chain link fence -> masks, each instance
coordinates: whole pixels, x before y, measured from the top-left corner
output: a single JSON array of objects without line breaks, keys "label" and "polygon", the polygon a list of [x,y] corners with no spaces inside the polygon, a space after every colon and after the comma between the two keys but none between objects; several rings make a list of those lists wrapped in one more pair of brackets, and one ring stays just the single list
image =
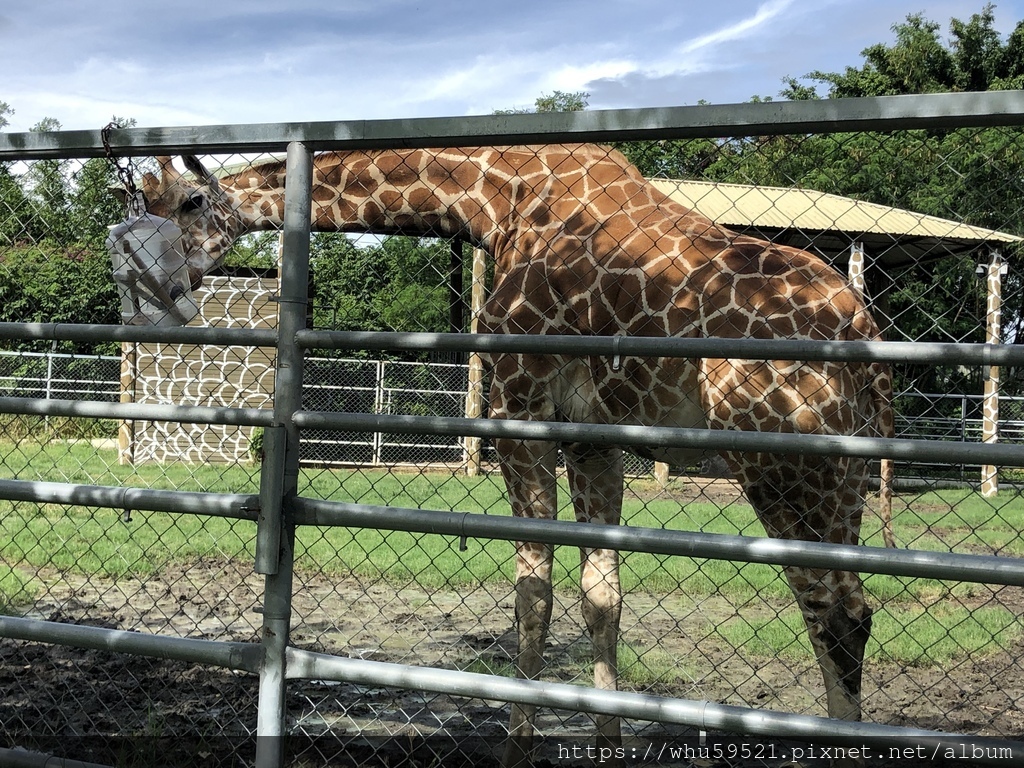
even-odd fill
[{"label": "chain link fence", "polygon": [[[1024,132],[1012,126],[907,128],[895,123],[883,132],[817,132],[681,139],[666,136],[611,146],[664,194],[729,230],[730,238],[754,237],[805,250],[854,285],[888,340],[1016,345],[1024,308],[1020,245],[1024,232]],[[0,615],[259,647],[266,609],[265,576],[256,572],[257,514],[192,514],[12,499],[0,501]],[[290,645],[302,652],[512,678],[521,662],[517,634],[514,541],[330,523],[307,512],[295,533]],[[114,765],[252,765],[256,751],[259,684],[255,671],[57,644],[2,637],[0,648],[0,746]],[[823,717],[826,688],[800,612],[780,565],[622,549],[620,556],[622,615],[617,650],[620,691]],[[865,573],[863,586],[874,616],[860,693],[865,722],[1014,740],[1024,727],[1016,693],[1024,682],[1021,588],[940,578]],[[948,460],[898,458],[891,516],[898,546],[921,552],[997,556],[1015,566],[1024,549],[1020,468],[995,467],[996,491],[979,458],[956,452],[965,445],[1019,443],[1021,379],[1016,367],[910,360],[892,363],[898,435],[949,444]],[[10,160],[0,165],[0,322],[118,324],[122,315],[103,238],[124,211],[104,192],[112,174],[105,160],[82,158]],[[484,256],[443,218],[418,229],[413,217],[383,234],[313,233],[308,326],[320,332],[476,332],[486,303],[514,267]],[[508,731],[510,705],[498,696],[464,696],[335,676],[298,674],[284,687],[288,765],[497,765]],[[492,437],[397,433],[387,420],[358,429],[303,428],[297,494],[312,502],[509,517],[510,503]],[[14,413],[0,430],[0,479],[209,494],[258,495],[268,433],[249,423],[234,438],[236,451],[215,460],[170,454],[145,462],[126,452],[127,427],[138,430],[159,419],[62,416],[60,425]],[[14,338],[10,333],[0,357],[0,393],[5,397],[170,405],[271,408],[267,379],[243,375],[266,363],[267,349],[234,344],[217,351],[216,376],[201,368],[214,353],[191,344],[162,344],[162,364],[187,385],[132,388],[126,343]],[[336,351],[309,350],[304,360],[302,410],[347,415],[465,418],[487,415],[472,397],[500,398],[479,355],[356,345]],[[621,521],[632,530],[653,529],[667,540],[681,531],[760,538],[766,535],[741,481],[714,452],[669,466],[656,450],[640,445],[627,466]],[[823,755],[807,743],[636,717],[625,720],[622,752],[628,765],[703,765],[778,766]],[[556,547],[543,680],[590,687],[594,674],[594,644],[581,609],[580,558],[576,547]],[[598,717],[544,706],[538,713],[537,765],[585,765]],[[222,263],[236,269],[273,271],[283,257],[277,232],[253,232],[235,242]],[[281,176],[278,156],[241,153],[203,157],[223,188],[243,188],[252,169]],[[265,305],[208,300],[194,325],[249,327],[278,309],[273,287]],[[860,540],[881,548],[878,462],[873,460]],[[552,477],[562,520],[576,516],[563,455]],[[594,306],[613,305],[624,280],[594,288]],[[422,187],[460,200],[440,175]],[[552,421],[572,421],[573,389]],[[167,176],[156,160],[138,158],[139,171]],[[904,764],[879,745],[877,765]],[[382,150],[367,155],[378,165],[401,159]],[[313,200],[333,199],[322,178]],[[568,180],[563,197],[584,194]],[[587,280],[576,260],[564,268]]]}]

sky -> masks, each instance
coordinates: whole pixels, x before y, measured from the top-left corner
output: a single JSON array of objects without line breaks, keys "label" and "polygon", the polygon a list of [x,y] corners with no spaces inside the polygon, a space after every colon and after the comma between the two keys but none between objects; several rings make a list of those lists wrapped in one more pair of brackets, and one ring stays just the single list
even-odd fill
[{"label": "sky", "polygon": [[[589,92],[590,109],[606,109],[739,103],[756,96],[778,96],[784,78],[860,65],[865,47],[893,41],[892,26],[916,12],[938,23],[946,39],[951,18],[967,19],[984,8],[984,0],[915,0],[514,0],[343,0],[334,3],[305,0],[177,0],[165,4],[117,0],[34,0],[0,5],[0,99],[13,109],[6,132],[26,131],[45,118],[55,118],[64,129],[99,129],[115,117],[135,119],[139,126],[176,126],[489,114],[498,109],[531,107],[538,96],[555,92]],[[1024,0],[1001,0],[995,6],[996,26],[1005,37],[1024,16]]]}]

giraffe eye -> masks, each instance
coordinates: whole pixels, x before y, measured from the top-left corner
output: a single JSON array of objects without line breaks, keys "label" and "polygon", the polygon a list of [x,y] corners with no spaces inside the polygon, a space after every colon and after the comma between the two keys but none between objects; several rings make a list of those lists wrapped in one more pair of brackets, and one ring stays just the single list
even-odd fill
[{"label": "giraffe eye", "polygon": [[204,196],[198,192],[189,196],[181,206],[179,211],[182,213],[187,213],[197,211],[202,209],[204,204]]}]

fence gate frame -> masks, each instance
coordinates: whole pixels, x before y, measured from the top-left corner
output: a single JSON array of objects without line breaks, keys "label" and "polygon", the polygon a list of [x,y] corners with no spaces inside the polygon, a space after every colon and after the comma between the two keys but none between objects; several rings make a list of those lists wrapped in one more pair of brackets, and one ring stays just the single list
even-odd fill
[{"label": "fence gate frame", "polygon": [[[1024,124],[1024,91],[570,113],[113,131],[110,143],[116,153],[132,155],[275,151],[287,147],[287,188],[279,324],[276,330],[2,323],[0,338],[273,346],[278,350],[274,409],[147,405],[0,397],[0,413],[160,420],[264,427],[264,457],[258,495],[186,492],[0,479],[0,500],[214,515],[252,521],[258,526],[254,569],[266,578],[260,643],[199,640],[0,616],[0,637],[101,649],[214,665],[259,675],[256,766],[268,768],[283,766],[286,729],[285,693],[289,679],[314,679],[444,693],[838,746],[960,748],[965,736],[662,697],[327,655],[289,646],[295,527],[302,525],[366,527],[462,537],[505,539],[779,565],[795,565],[1024,587],[1024,559],[778,540],[685,531],[617,527],[322,501],[298,496],[299,441],[304,428],[341,430],[693,447],[705,449],[862,456],[1024,467],[1024,446],[984,443],[955,445],[917,440],[762,433],[308,411],[301,409],[303,357],[311,349],[415,350],[782,359],[959,363],[980,366],[1024,366],[1024,349],[996,344],[867,343],[788,340],[498,336],[460,334],[328,332],[306,329],[312,166],[316,150],[629,140]],[[103,156],[100,131],[0,135],[0,161]],[[992,764],[1024,767],[1024,743],[1000,738],[966,737],[970,743],[1000,756]],[[0,750],[0,761],[15,759],[10,750]]]}]

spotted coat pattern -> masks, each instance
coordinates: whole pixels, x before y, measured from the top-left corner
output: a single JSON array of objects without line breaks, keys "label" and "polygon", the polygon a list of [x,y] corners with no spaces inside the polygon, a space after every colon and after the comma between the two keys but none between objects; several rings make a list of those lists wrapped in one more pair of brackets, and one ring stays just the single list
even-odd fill
[{"label": "spotted coat pattern", "polygon": [[[734,234],[657,192],[618,152],[591,144],[527,147],[327,153],[314,163],[313,226],[319,230],[461,236],[487,251],[494,260],[494,285],[481,318],[480,331],[495,333],[855,340],[875,341],[881,335],[859,295],[841,275],[812,254]],[[492,355],[491,418],[567,421],[844,435],[892,436],[890,373],[884,365],[859,363],[538,356],[530,354]],[[724,456],[771,537],[857,544],[868,483],[866,461],[858,458],[732,453]],[[164,157],[161,177],[149,176],[144,187],[151,212],[173,218],[187,231],[190,264],[198,279],[242,233],[281,226],[285,167],[270,162],[217,181],[193,157],[185,160],[200,182],[189,185]],[[824,676],[828,713],[837,718],[860,719],[861,664],[872,617],[857,573],[788,566],[784,571],[800,606]],[[586,548],[581,553],[583,612],[595,646],[595,685],[614,690],[621,597],[616,551]],[[516,550],[516,610],[519,637],[518,670],[526,678],[538,677],[552,608],[552,548],[520,541]],[[619,523],[623,488],[622,450],[609,447],[562,445],[573,505],[578,520],[606,524]],[[556,515],[556,444],[502,438],[495,443],[515,515],[548,519]],[[528,765],[532,748],[534,710],[514,705],[504,765]],[[621,744],[617,718],[598,717],[598,746],[613,747]],[[646,455],[677,464],[692,458],[685,450],[657,450]]]}]

